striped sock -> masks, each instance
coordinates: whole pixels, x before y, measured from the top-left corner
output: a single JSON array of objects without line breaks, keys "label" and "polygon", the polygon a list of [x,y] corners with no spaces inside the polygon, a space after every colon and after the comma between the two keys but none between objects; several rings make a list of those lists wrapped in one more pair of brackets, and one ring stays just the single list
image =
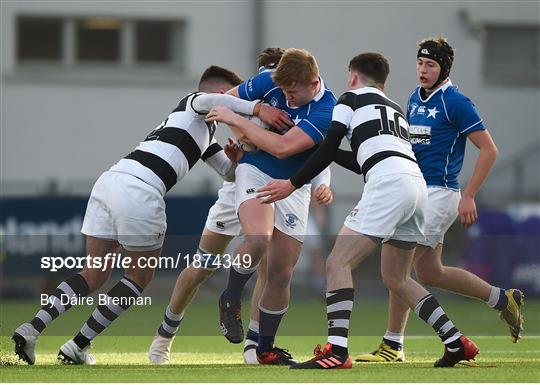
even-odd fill
[{"label": "striped sock", "polygon": [[162,336],[162,337],[171,338],[176,335],[184,315],[184,311],[179,314],[173,313],[169,305],[166,309],[164,315],[162,323],[158,330],[158,334]]},{"label": "striped sock", "polygon": [[416,314],[433,328],[444,344],[450,347],[460,347],[459,339],[462,335],[440,306],[437,300],[430,294],[422,298],[415,307],[414,310]]},{"label": "striped sock", "polygon": [[127,277],[123,277],[107,294],[108,297],[117,299],[122,304],[118,305],[112,303],[99,305],[93,312],[74,339],[74,342],[82,349],[89,345],[92,340],[103,331],[123,312],[129,308],[132,300],[141,296],[142,288],[136,283]]},{"label": "striped sock", "polygon": [[328,342],[332,344],[332,352],[337,355],[344,358],[348,356],[348,340],[349,322],[352,311],[354,299],[354,288],[344,288],[327,292],[326,294],[328,329]]},{"label": "striped sock", "polygon": [[32,326],[41,334],[49,323],[60,315],[64,313],[73,306],[69,303],[62,305],[61,303],[61,299],[65,304],[67,296],[71,298],[75,296],[87,296],[89,293],[89,287],[84,277],[79,274],[74,274],[74,275],[62,282],[49,297],[48,304],[42,307],[31,321]]},{"label": "striped sock", "polygon": [[490,296],[487,302],[488,306],[500,311],[505,310],[508,304],[508,298],[505,293],[504,289],[493,286],[492,286],[490,294]]},{"label": "striped sock", "polygon": [[279,327],[279,325],[284,315],[288,309],[288,307],[284,309],[275,311],[266,309],[259,305],[260,316],[259,317],[260,326],[257,350],[258,353],[262,353],[268,351],[272,349],[274,344],[275,336]]}]

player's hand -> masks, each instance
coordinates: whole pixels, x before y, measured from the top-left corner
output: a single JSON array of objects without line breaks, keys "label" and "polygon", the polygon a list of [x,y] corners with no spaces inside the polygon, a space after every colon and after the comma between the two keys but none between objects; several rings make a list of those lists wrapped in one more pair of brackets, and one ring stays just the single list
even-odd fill
[{"label": "player's hand", "polygon": [[228,138],[228,142],[224,147],[224,151],[227,157],[234,163],[238,163],[242,158],[244,154],[244,153],[238,144],[232,138]]},{"label": "player's hand", "polygon": [[208,122],[213,122],[215,121],[222,122],[229,125],[235,125],[235,124],[240,116],[228,108],[223,106],[214,106],[209,112],[206,116],[205,121]]},{"label": "player's hand", "polygon": [[267,104],[261,104],[258,116],[262,121],[271,126],[284,132],[288,131],[294,124],[291,120],[288,114],[279,108],[273,107]]},{"label": "player's hand", "polygon": [[263,203],[272,203],[276,201],[281,200],[289,196],[296,189],[289,180],[273,180],[263,187],[257,190],[258,193],[257,198],[261,199]]},{"label": "player's hand", "polygon": [[328,205],[332,203],[333,201],[333,194],[330,188],[330,187],[325,184],[322,184],[317,187],[317,189],[313,192],[313,196],[318,204],[324,205]]},{"label": "player's hand", "polygon": [[470,197],[462,196],[460,200],[458,209],[460,217],[460,221],[465,228],[472,226],[477,220],[478,216],[475,202],[474,198]]}]

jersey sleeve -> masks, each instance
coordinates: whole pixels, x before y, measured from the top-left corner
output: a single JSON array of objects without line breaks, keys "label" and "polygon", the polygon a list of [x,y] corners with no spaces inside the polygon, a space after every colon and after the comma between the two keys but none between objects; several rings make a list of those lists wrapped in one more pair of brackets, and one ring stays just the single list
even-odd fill
[{"label": "jersey sleeve", "polygon": [[444,102],[448,103],[447,107],[450,121],[454,124],[457,130],[462,134],[467,135],[475,131],[486,130],[483,121],[471,100],[462,94],[452,95],[452,97]]},{"label": "jersey sleeve", "polygon": [[336,105],[333,110],[332,115],[332,122],[334,126],[339,125],[344,131],[346,133],[349,127],[353,114],[354,100],[356,96],[354,93],[347,92],[342,95],[338,100]]},{"label": "jersey sleeve", "polygon": [[332,119],[332,106],[322,106],[321,108],[315,111],[311,111],[310,115],[308,117],[301,120],[295,125],[300,128],[311,137],[315,144],[319,143],[323,140],[326,135],[329,126]]},{"label": "jersey sleeve", "polygon": [[272,72],[263,72],[259,74],[242,83],[238,87],[238,94],[241,99],[253,101],[259,99],[264,99],[263,98],[267,92],[276,87],[272,79]]},{"label": "jersey sleeve", "polygon": [[199,115],[205,115],[215,106],[224,106],[229,108],[235,112],[241,113],[245,115],[252,115],[256,102],[252,102],[240,99],[230,95],[214,93],[207,94],[199,93],[192,96],[190,104],[193,111]]}]

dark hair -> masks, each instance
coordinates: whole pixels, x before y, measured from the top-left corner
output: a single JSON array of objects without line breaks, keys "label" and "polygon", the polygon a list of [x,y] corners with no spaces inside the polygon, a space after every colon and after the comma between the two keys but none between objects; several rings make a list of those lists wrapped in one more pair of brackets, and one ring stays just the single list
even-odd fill
[{"label": "dark hair", "polygon": [[216,65],[212,65],[205,70],[202,75],[199,82],[199,90],[204,83],[215,82],[225,82],[230,84],[234,87],[242,83],[242,79],[234,72],[225,68]]},{"label": "dark hair", "polygon": [[378,53],[373,53],[362,53],[352,58],[349,64],[349,70],[355,71],[374,81],[379,86],[384,86],[387,78],[390,72],[388,60],[384,56]]},{"label": "dark hair", "polygon": [[257,63],[258,67],[263,67],[268,69],[272,69],[276,68],[279,63],[282,56],[285,50],[281,48],[266,48],[258,55],[257,59]]}]

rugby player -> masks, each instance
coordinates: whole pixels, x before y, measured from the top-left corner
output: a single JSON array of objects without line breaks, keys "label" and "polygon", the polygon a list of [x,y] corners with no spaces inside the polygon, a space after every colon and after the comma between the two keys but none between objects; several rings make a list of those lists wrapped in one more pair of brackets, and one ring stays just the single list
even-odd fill
[{"label": "rugby player", "polygon": [[[178,332],[186,310],[202,283],[206,281],[220,265],[219,259],[233,238],[239,236],[242,232],[235,205],[235,183],[231,181],[224,181],[223,186],[218,192],[218,198],[214,205],[210,208],[197,252],[201,257],[201,267],[188,266],[179,274],[168,306],[165,311],[162,322],[157,331],[148,352],[150,363],[163,364],[170,362],[170,353],[174,338]],[[258,344],[259,320],[258,305],[262,291],[266,281],[266,264],[263,260],[258,267],[257,281],[251,299],[250,319],[243,356],[245,364],[259,364],[254,350]],[[330,181],[330,171],[328,167],[312,181],[312,196],[320,204],[329,204],[332,200],[332,194],[329,189]],[[275,70],[280,60],[284,50],[280,48],[267,48],[260,53],[257,62],[260,73]],[[244,334],[242,330],[233,337],[230,333],[225,333],[231,342],[239,343],[243,340]],[[241,320],[239,311],[233,315]]]},{"label": "rugby player", "polygon": [[[421,284],[436,287],[481,300],[500,313],[500,317],[508,324],[512,341],[517,342],[520,338],[523,322],[521,307],[524,301],[523,293],[516,289],[505,290],[490,284],[474,274],[463,269],[443,265],[442,258],[444,235],[458,216],[464,227],[471,227],[478,218],[475,201],[475,197],[494,164],[498,150],[471,100],[457,90],[448,77],[454,58],[454,50],[444,38],[431,38],[420,41],[417,56],[417,76],[419,84],[409,96],[407,112],[412,147],[428,186],[428,198],[425,222],[426,240],[420,242],[415,252],[414,265],[417,279]],[[403,362],[405,358],[403,348],[404,332],[409,312],[408,306],[390,291],[387,330],[380,345],[374,352],[357,356],[355,360],[361,362]],[[461,195],[459,187],[458,178],[462,166],[467,138],[480,150],[471,178]]]},{"label": "rugby player", "polygon": [[427,187],[416,161],[409,139],[409,129],[400,106],[385,95],[383,91],[389,71],[388,61],[378,53],[364,53],[354,57],[349,64],[348,91],[341,96],[333,112],[332,122],[324,142],[303,167],[288,180],[273,181],[259,191],[259,196],[267,204],[287,197],[334,160],[335,155],[344,136],[349,140],[355,157],[366,182],[361,199],[346,219],[326,264],[327,288],[326,296],[328,327],[328,341],[323,349],[318,345],[311,360],[293,365],[291,369],[347,369],[353,367],[348,352],[349,322],[354,300],[352,272],[381,242],[381,273],[384,284],[412,309],[418,316],[432,327],[445,346],[445,355],[434,364],[438,367],[454,366],[458,361],[474,359],[479,350],[473,342],[461,334],[432,295],[408,275],[416,243],[423,239],[424,213],[428,195]]},{"label": "rugby player", "polygon": [[[129,308],[130,299],[137,299],[153,277],[154,269],[146,267],[140,261],[160,257],[166,226],[164,195],[201,159],[211,166],[224,178],[232,179],[236,165],[227,157],[237,160],[242,153],[236,146],[226,145],[227,155],[214,139],[215,124],[206,123],[203,118],[213,106],[223,105],[243,114],[256,115],[263,109],[260,104],[239,99],[223,93],[243,81],[233,72],[219,66],[211,66],[203,73],[199,83],[199,91],[185,96],[170,115],[138,145],[136,149],[100,176],[91,192],[81,232],[86,235],[86,253],[92,258],[82,271],[63,281],[49,297],[48,303],[41,308],[30,322],[20,325],[15,331],[12,338],[15,344],[15,353],[31,366],[35,361],[35,347],[38,337],[51,322],[70,308],[72,303],[62,303],[61,298],[85,297],[99,288],[108,280],[112,270],[111,263],[102,269],[94,269],[92,261],[116,253],[122,245],[124,258],[130,258],[133,263],[125,272],[124,276],[106,295],[119,301],[97,307],[76,336],[61,347],[58,356],[62,362],[77,364],[95,364],[95,357],[88,352],[92,340],[109,326],[121,313]],[[264,114],[272,114],[274,109],[265,105]]]},{"label": "rugby player", "polygon": [[288,309],[290,290],[290,279],[299,254],[304,236],[310,198],[309,183],[303,186],[286,200],[273,205],[266,205],[256,198],[256,190],[274,178],[288,178],[298,170],[325,136],[335,101],[333,94],[326,88],[320,76],[315,58],[308,51],[291,48],[285,51],[274,73],[264,72],[228,92],[243,99],[252,100],[260,99],[287,112],[295,124],[283,136],[263,129],[227,108],[215,108],[207,115],[207,121],[221,121],[228,124],[238,138],[248,141],[258,147],[259,151],[245,154],[236,172],[236,206],[244,236],[243,242],[236,249],[235,254],[249,254],[252,258],[252,265],[242,269],[231,269],[227,288],[220,297],[220,319],[225,336],[230,340],[243,336],[240,314],[240,302],[242,290],[263,256],[267,255],[266,268],[267,279],[259,304],[259,333],[256,351],[258,360],[261,364],[288,365],[295,362],[287,351],[274,346],[275,336],[282,318]]}]

